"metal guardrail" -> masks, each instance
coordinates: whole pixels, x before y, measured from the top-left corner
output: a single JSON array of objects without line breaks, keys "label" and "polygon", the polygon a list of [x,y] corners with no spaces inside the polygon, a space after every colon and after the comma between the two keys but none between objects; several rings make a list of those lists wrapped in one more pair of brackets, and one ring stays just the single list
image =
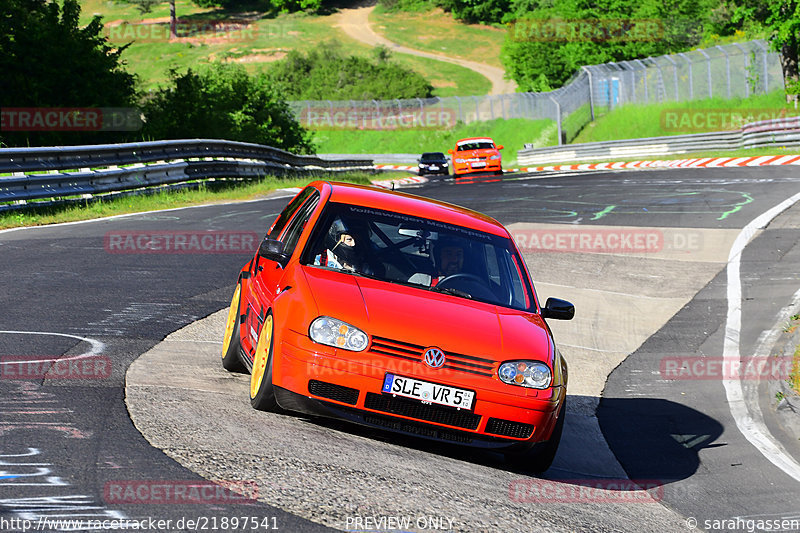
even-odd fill
[{"label": "metal guardrail", "polygon": [[519,150],[517,157],[519,164],[523,166],[532,166],[573,161],[594,160],[621,158],[635,158],[682,154],[701,151],[719,151],[779,145],[784,146],[800,146],[800,116],[768,120],[745,124],[740,130],[647,138],[585,143],[555,147]]},{"label": "metal guardrail", "polygon": [[[415,165],[419,162],[419,158],[421,157],[421,153],[395,153],[391,154],[318,154],[318,157],[327,161],[333,161],[350,160],[362,157],[370,159],[376,163]],[[445,153],[445,157],[449,160],[450,156]]]},{"label": "metal guardrail", "polygon": [[11,173],[11,176],[0,176],[0,201],[22,201],[80,195],[91,195],[179,183],[189,181],[221,177],[254,178],[268,174],[304,173],[350,171],[374,171],[373,162],[369,159],[350,159],[328,160],[313,156],[302,156],[271,147],[256,144],[219,140],[193,139],[120,144],[53,147],[12,148],[0,149],[0,173]]}]

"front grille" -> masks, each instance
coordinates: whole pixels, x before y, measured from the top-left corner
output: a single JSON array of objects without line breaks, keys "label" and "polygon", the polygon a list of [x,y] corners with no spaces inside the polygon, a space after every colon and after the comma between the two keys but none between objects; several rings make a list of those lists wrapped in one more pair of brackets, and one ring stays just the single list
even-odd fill
[{"label": "front grille", "polygon": [[314,395],[349,404],[354,405],[358,402],[359,390],[343,386],[315,380],[310,380],[308,384],[308,392]]},{"label": "front grille", "polygon": [[370,415],[365,415],[364,420],[366,423],[386,428],[391,430],[398,431],[420,436],[460,443],[471,443],[473,440],[469,435],[457,433],[434,427],[418,424],[400,419]]},{"label": "front grille", "polygon": [[442,424],[474,430],[479,426],[481,416],[468,411],[459,411],[455,409],[441,406],[425,404],[416,401],[397,398],[391,396],[372,393],[366,393],[365,408],[374,410]]},{"label": "front grille", "polygon": [[489,433],[516,438],[529,438],[535,429],[533,425],[517,422],[494,418],[490,418],[487,424],[485,432]]},{"label": "front grille", "polygon": [[[370,352],[378,354],[407,360],[416,361],[422,364],[423,353],[427,347],[401,341],[379,337],[373,337]],[[446,357],[446,363],[441,367],[459,371],[490,377],[494,375],[495,360],[456,353],[444,349]]]}]

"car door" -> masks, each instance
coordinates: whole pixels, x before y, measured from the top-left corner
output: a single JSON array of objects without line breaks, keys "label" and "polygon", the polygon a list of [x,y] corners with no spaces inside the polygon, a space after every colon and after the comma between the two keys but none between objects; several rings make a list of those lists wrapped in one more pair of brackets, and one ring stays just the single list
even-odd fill
[{"label": "car door", "polygon": [[[245,327],[242,344],[248,358],[252,360],[253,354],[264,319],[274,300],[281,290],[281,282],[286,273],[285,264],[261,257],[257,253],[251,265],[250,278],[245,294],[247,301],[246,314],[244,322]],[[299,240],[307,223],[320,201],[320,192],[313,188],[307,188],[287,206],[273,225],[267,236],[283,243],[283,250],[287,257],[293,256]]]}]

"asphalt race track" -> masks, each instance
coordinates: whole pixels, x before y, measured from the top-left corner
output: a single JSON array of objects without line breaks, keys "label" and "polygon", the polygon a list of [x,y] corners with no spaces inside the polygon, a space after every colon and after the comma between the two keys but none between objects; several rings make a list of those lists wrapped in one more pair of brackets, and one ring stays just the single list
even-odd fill
[{"label": "asphalt race track", "polygon": [[[770,530],[800,530],[800,478],[793,477],[800,446],[771,426],[768,438],[741,413],[768,412],[771,400],[758,380],[743,381],[744,401],[706,364],[707,374],[666,375],[665,364],[762,353],[779,316],[798,291],[800,207],[789,208],[753,236],[730,269],[728,255],[743,227],[800,191],[800,171],[794,167],[600,172],[434,181],[405,191],[484,211],[509,226],[522,247],[540,297],[559,296],[576,302],[576,320],[550,325],[570,365],[570,411],[559,456],[542,480],[508,469],[499,457],[405,440],[336,423],[251,411],[247,401],[247,376],[225,373],[218,365],[220,310],[228,307],[236,274],[291,193],[252,202],[206,206],[57,226],[0,232],[0,259],[5,278],[0,325],[0,530],[21,531],[25,519],[54,530],[69,529],[43,520],[140,520],[149,530],[249,530],[576,531],[627,531],[746,530],[757,521]],[[577,228],[610,247],[596,254],[568,239]],[[167,251],[137,244],[137,236],[170,234],[174,247]],[[190,240],[208,230],[218,231],[221,241],[174,249],[177,236]],[[621,488],[626,477],[646,485],[648,493]],[[742,301],[740,321],[728,302],[738,293]],[[204,477],[233,490],[211,490]],[[637,235],[654,246],[637,248]]]}]

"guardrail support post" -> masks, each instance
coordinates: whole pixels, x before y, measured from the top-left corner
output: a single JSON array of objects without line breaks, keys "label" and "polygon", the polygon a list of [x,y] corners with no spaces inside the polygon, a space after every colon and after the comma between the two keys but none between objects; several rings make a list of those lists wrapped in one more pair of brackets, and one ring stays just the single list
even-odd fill
[{"label": "guardrail support post", "polygon": [[712,73],[711,75],[711,57],[702,49],[697,50],[706,58],[707,64],[707,72],[708,94],[708,98],[713,98]]},{"label": "guardrail support post", "polygon": [[593,121],[595,120],[594,101],[594,94],[593,79],[591,69],[585,66],[580,67],[586,72],[588,76],[589,86],[589,96],[590,110],[591,120]]},{"label": "guardrail support post", "polygon": [[757,40],[753,42],[763,53],[764,75],[764,81],[763,85],[764,89],[764,93],[769,93],[768,70],[768,49],[762,43],[762,42]]},{"label": "guardrail support post", "polygon": [[689,99],[692,100],[694,99],[693,80],[693,73],[692,62],[687,57],[684,52],[677,55],[683,58],[687,63],[689,71]]},{"label": "guardrail support post", "polygon": [[721,46],[717,45],[716,47],[725,55],[726,65],[726,74],[727,94],[727,98],[730,99],[731,97],[731,90],[730,67],[730,59],[729,55],[725,49]]},{"label": "guardrail support post", "polygon": [[678,65],[671,56],[668,55],[664,56],[672,64],[673,68],[674,95],[674,100],[679,102],[679,96],[678,73]]},{"label": "guardrail support post", "polygon": [[738,43],[731,43],[735,46],[741,51],[743,55],[744,69],[744,78],[745,98],[749,97],[749,90],[748,67],[748,56],[746,50]]},{"label": "guardrail support post", "polygon": [[561,106],[559,102],[552,96],[548,98],[555,104],[556,108],[557,127],[558,143],[559,147],[563,144],[562,137],[562,127],[561,110]]}]

